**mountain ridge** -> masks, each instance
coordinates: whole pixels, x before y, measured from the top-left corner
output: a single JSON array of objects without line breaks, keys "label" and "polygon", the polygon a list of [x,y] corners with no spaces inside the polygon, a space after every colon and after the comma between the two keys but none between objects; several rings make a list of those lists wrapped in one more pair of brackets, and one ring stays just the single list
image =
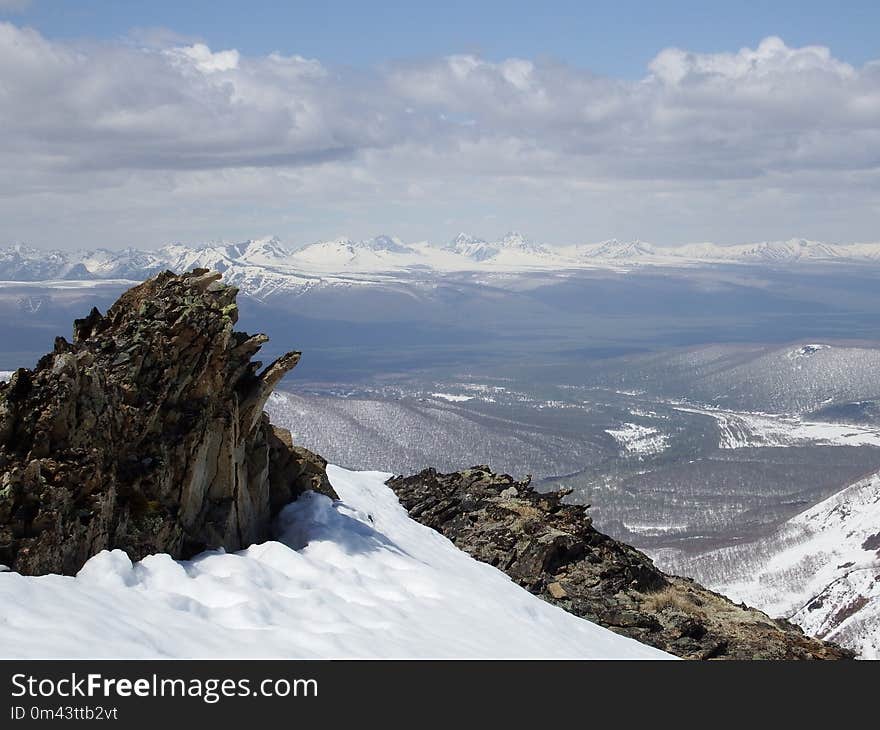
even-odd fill
[{"label": "mountain ridge", "polygon": [[544,600],[623,635],[688,659],[849,659],[848,651],[805,635],[798,626],[736,603],[688,579],[662,573],[645,554],[595,529],[585,506],[563,502],[570,490],[537,493],[527,478],[521,481],[491,472],[488,466],[478,466],[444,475],[431,468],[409,477],[394,477],[387,482],[413,519],[439,532],[464,552],[507,573],[513,581]]},{"label": "mountain ridge", "polygon": [[407,243],[389,234],[358,240],[345,237],[319,241],[295,249],[286,247],[276,235],[233,243],[209,243],[198,245],[171,243],[154,250],[97,248],[70,251],[32,247],[19,243],[0,249],[0,281],[41,281],[76,278],[86,280],[119,279],[141,280],[164,269],[180,270],[197,266],[222,271],[249,268],[285,273],[347,273],[425,269],[443,272],[475,270],[610,268],[633,265],[680,266],[723,264],[791,265],[813,263],[880,263],[880,243],[833,244],[804,239],[728,245],[710,243],[658,246],[640,240],[626,241],[611,239],[600,243],[553,246],[537,243],[514,231],[493,242],[463,233],[441,247],[427,242]]}]

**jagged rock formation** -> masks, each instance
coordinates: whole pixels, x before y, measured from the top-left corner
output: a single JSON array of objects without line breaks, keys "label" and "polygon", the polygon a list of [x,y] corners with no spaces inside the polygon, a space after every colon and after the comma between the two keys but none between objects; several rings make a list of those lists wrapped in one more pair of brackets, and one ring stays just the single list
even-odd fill
[{"label": "jagged rock formation", "polygon": [[333,494],[321,458],[292,444],[290,433],[272,426],[262,408],[273,387],[298,361],[301,353],[289,352],[260,372],[261,364],[250,359],[269,338],[235,331],[237,289],[221,284],[219,273],[199,269],[179,276],[167,271],[126,292],[103,316],[96,310],[75,323],[73,343],[57,337],[54,352],[43,357],[33,371],[18,369],[7,384],[0,385],[0,562],[23,574],[75,573],[90,556],[105,548],[123,548],[134,560],[158,551],[185,558],[210,546],[235,550],[268,537],[273,512],[308,488]]},{"label": "jagged rock formation", "polygon": [[665,575],[644,554],[595,530],[584,506],[563,503],[566,492],[538,493],[527,482],[492,473],[485,465],[460,472],[441,475],[431,468],[411,477],[397,477],[388,481],[411,517],[445,535],[459,548],[475,558],[499,568],[527,590],[568,611],[630,637],[688,659],[835,659],[852,657],[848,651],[805,635],[799,627],[729,600],[688,579]]}]

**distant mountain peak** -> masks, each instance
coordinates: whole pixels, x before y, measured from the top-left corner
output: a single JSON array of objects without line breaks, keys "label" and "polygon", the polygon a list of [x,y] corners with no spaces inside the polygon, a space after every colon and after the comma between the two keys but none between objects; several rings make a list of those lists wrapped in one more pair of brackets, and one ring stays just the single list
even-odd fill
[{"label": "distant mountain peak", "polygon": [[359,247],[368,249],[374,251],[384,251],[398,253],[411,253],[411,248],[405,244],[399,238],[385,234],[381,234],[375,237],[358,242]]},{"label": "distant mountain peak", "polygon": [[444,248],[449,249],[454,249],[458,246],[472,245],[477,244],[486,244],[485,240],[463,232],[461,232],[450,241]]},{"label": "distant mountain peak", "polygon": [[352,246],[356,245],[355,244],[354,240],[347,236],[340,236],[333,239],[329,239],[325,241],[316,241],[305,247],[323,245]]},{"label": "distant mountain peak", "polygon": [[233,246],[234,258],[240,258],[244,260],[251,260],[259,257],[265,260],[280,259],[285,259],[290,256],[290,252],[276,235],[262,238],[250,239],[240,244]]},{"label": "distant mountain peak", "polygon": [[287,252],[279,237],[273,235],[273,236],[245,240],[244,244],[248,249],[257,248],[264,250]]},{"label": "distant mountain peak", "polygon": [[596,244],[586,247],[585,251],[588,256],[592,258],[603,259],[630,259],[645,256],[655,255],[657,251],[653,246],[637,239],[632,241],[621,241],[615,238]]},{"label": "distant mountain peak", "polygon": [[508,231],[502,238],[500,242],[508,246],[526,247],[539,245],[534,242],[529,236],[518,231]]},{"label": "distant mountain peak", "polygon": [[831,244],[804,238],[725,245],[708,242],[690,244],[655,246],[644,241],[611,239],[592,244],[558,247],[539,245],[519,231],[511,231],[498,239],[487,240],[462,232],[440,248],[423,242],[409,244],[387,233],[364,239],[340,238],[318,241],[292,251],[276,235],[249,239],[243,242],[215,241],[194,245],[174,242],[154,250],[126,248],[80,250],[38,249],[18,241],[0,250],[0,281],[100,280],[142,280],[167,269],[180,272],[197,267],[224,271],[230,281],[254,291],[266,292],[314,285],[314,280],[301,272],[321,274],[411,270],[445,272],[477,269],[508,271],[610,267],[629,265],[665,266],[730,264],[778,267],[836,263],[880,266],[880,243]]},{"label": "distant mountain peak", "polygon": [[491,242],[463,233],[458,234],[444,249],[454,252],[478,262],[482,262],[497,257],[502,251],[523,252],[529,254],[547,255],[551,252],[545,247],[534,243],[520,232],[510,231],[497,241]]},{"label": "distant mountain peak", "polygon": [[480,238],[474,237],[465,233],[459,233],[444,249],[476,261],[484,261],[493,257],[498,253],[497,247]]}]

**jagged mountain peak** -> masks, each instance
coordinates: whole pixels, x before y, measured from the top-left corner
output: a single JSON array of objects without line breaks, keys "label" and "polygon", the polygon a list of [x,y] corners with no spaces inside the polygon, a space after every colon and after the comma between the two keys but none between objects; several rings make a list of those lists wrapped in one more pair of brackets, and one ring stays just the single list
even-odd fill
[{"label": "jagged mountain peak", "polygon": [[290,252],[277,236],[269,236],[269,237],[250,239],[234,247],[239,258],[247,260],[252,260],[258,257],[267,260],[283,260],[290,256]]},{"label": "jagged mountain peak", "polygon": [[531,238],[517,231],[510,231],[504,235],[497,245],[502,250],[536,256],[543,258],[554,253],[551,249],[542,244],[534,242]]},{"label": "jagged mountain peak", "polygon": [[453,251],[459,254],[474,261],[479,262],[485,261],[495,257],[499,251],[498,247],[483,241],[468,243],[457,246]]},{"label": "jagged mountain peak", "polygon": [[372,251],[385,251],[395,253],[409,253],[413,250],[408,246],[399,238],[385,234],[381,234],[375,237],[361,241],[357,245],[360,247],[368,249]]},{"label": "jagged mountain peak", "polygon": [[494,257],[498,252],[498,247],[490,243],[483,239],[464,233],[460,233],[448,244],[442,248],[446,250],[477,262],[484,261]]},{"label": "jagged mountain peak", "polygon": [[641,257],[655,255],[657,250],[652,245],[637,239],[630,241],[621,241],[615,238],[583,247],[583,252],[587,257],[602,259],[637,259]]},{"label": "jagged mountain peak", "polygon": [[455,236],[444,248],[448,250],[454,250],[458,247],[463,246],[487,243],[483,238],[476,237],[464,232],[461,232]]},{"label": "jagged mountain peak", "polygon": [[549,249],[533,242],[522,233],[515,231],[510,231],[496,241],[491,242],[463,233],[455,237],[444,249],[453,252],[477,262],[482,262],[496,259],[503,252],[519,253],[545,256],[551,253]]},{"label": "jagged mountain peak", "polygon": [[517,231],[509,231],[501,238],[500,243],[509,246],[514,246],[521,247],[527,245],[528,241],[525,235]]},{"label": "jagged mountain peak", "polygon": [[338,272],[361,268],[369,270],[406,266],[418,254],[416,250],[396,237],[384,234],[372,238],[357,240],[345,237],[315,242],[300,249],[293,253],[286,263],[293,268],[326,272]]}]

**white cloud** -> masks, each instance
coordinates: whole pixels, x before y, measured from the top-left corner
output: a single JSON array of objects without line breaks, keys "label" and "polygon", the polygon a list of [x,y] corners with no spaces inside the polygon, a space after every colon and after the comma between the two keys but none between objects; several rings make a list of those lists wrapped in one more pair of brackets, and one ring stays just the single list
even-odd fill
[{"label": "white cloud", "polygon": [[873,227],[880,201],[880,62],[854,68],[819,46],[792,48],[774,37],[735,53],[699,54],[677,49],[661,50],[638,82],[609,79],[564,65],[515,58],[494,62],[466,54],[369,70],[339,70],[300,56],[246,56],[233,49],[212,49],[199,41],[167,48],[150,32],[150,43],[72,44],[49,41],[34,31],[0,23],[0,160],[17,174],[0,178],[0,211],[10,238],[50,239],[64,232],[78,239],[100,237],[103,244],[159,243],[162,238],[233,236],[251,226],[306,238],[342,230],[395,230],[418,238],[444,236],[446,227],[481,226],[489,219],[506,220],[538,237],[569,241],[633,235],[670,242],[688,239],[730,240],[796,235],[842,240],[879,237]]},{"label": "white cloud", "polygon": [[788,48],[782,39],[772,36],[762,40],[757,49],[743,48],[737,54],[728,53],[706,54],[690,53],[677,48],[665,49],[656,56],[649,67],[656,77],[669,84],[680,85],[690,80],[740,81],[747,80],[752,83],[762,79],[770,80],[788,75],[796,75],[815,72],[844,80],[852,79],[857,73],[851,65],[835,60],[827,47],[809,46],[801,48]]},{"label": "white cloud", "polygon": [[166,52],[172,57],[181,57],[187,61],[192,62],[199,71],[206,73],[218,71],[231,71],[237,69],[239,65],[240,56],[238,51],[233,49],[214,53],[209,47],[201,43],[197,43],[193,45],[172,49]]}]

